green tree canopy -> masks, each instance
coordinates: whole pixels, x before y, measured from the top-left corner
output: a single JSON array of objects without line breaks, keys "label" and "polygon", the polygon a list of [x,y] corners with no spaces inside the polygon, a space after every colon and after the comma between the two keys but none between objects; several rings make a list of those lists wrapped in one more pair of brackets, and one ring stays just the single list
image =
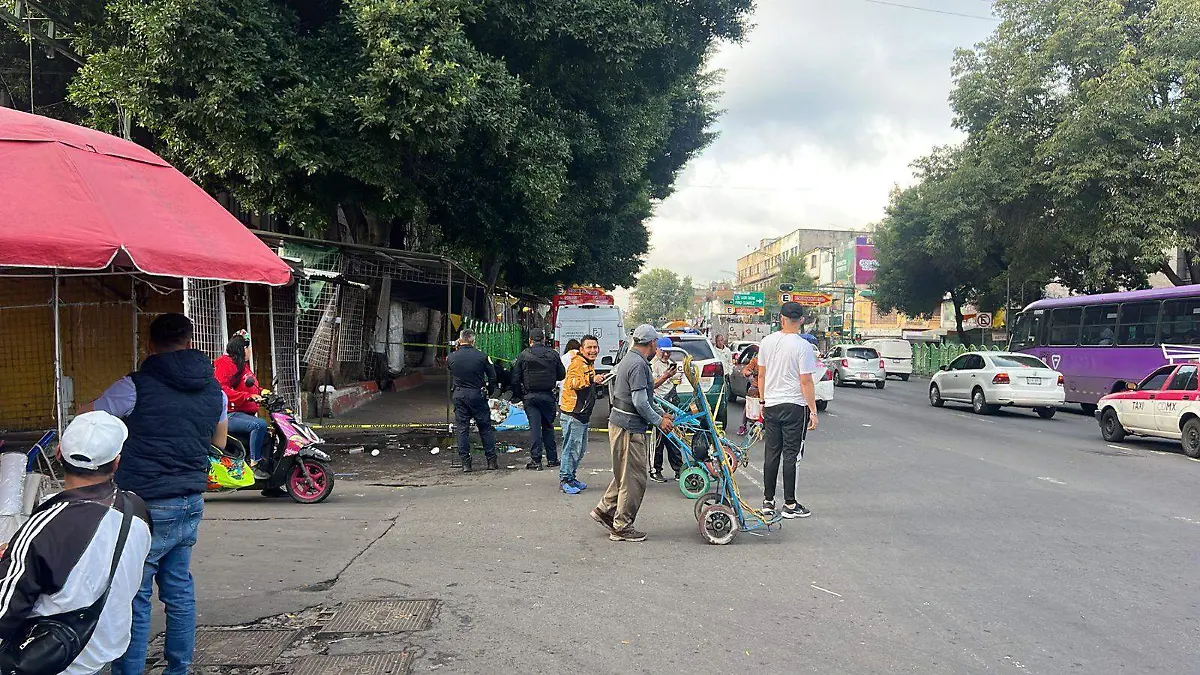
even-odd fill
[{"label": "green tree canopy", "polygon": [[680,277],[673,271],[663,268],[655,268],[645,272],[637,279],[637,283],[632,292],[633,307],[630,313],[631,323],[637,324],[648,323],[657,325],[669,320],[686,318],[694,293],[691,277]]},{"label": "green tree canopy", "polygon": [[875,233],[875,251],[879,265],[874,285],[876,304],[884,311],[898,310],[912,317],[928,317],[939,311],[943,299],[948,295],[955,307],[957,331],[963,344],[967,343],[962,321],[962,309],[966,304],[978,302],[982,293],[1004,269],[1004,251],[1000,241],[988,236],[991,222],[985,177],[972,162],[973,158],[961,148],[942,148],[915,164],[918,183],[910,188],[893,192],[886,216]]},{"label": "green tree canopy", "polygon": [[[118,106],[130,112],[143,141],[209,189],[230,191],[244,205],[283,217],[310,234],[449,253],[480,265],[487,279],[534,291],[572,283],[631,285],[649,247],[645,222],[655,201],[669,196],[677,173],[714,138],[713,75],[705,70],[705,57],[717,42],[742,40],[753,0],[551,0],[534,4],[521,0],[218,0],[210,3],[185,0],[45,0],[73,14],[73,45],[87,60],[71,82],[71,101],[90,115],[89,124],[115,131]],[[20,35],[4,29],[0,43],[8,52]]]},{"label": "green tree canopy", "polygon": [[1142,285],[1150,271],[1168,271],[1163,249],[1179,245],[1186,253],[1196,279],[1200,274],[1200,139],[1200,4],[1192,0],[1133,0],[1097,2],[1093,0],[999,0],[995,9],[1004,21],[986,42],[957,54],[954,70],[956,85],[952,97],[957,126],[968,133],[970,150],[979,166],[993,177],[988,199],[994,218],[989,224],[1005,243],[1008,259],[1033,268],[1027,276],[1055,278],[1076,291],[1098,291]]}]

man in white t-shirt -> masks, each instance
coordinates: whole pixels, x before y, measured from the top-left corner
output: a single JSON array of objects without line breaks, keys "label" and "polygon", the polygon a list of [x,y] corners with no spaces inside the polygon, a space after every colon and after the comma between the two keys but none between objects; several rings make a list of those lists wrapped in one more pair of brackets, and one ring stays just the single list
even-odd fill
[{"label": "man in white t-shirt", "polygon": [[787,302],[781,308],[781,330],[762,339],[758,356],[759,363],[758,386],[764,405],[765,460],[763,469],[765,482],[763,511],[770,515],[776,511],[775,494],[781,461],[783,465],[784,499],[783,517],[788,519],[808,517],[812,513],[796,500],[797,461],[801,455],[806,432],[817,428],[816,402],[813,375],[824,371],[811,344],[800,336],[805,309],[796,302]]}]

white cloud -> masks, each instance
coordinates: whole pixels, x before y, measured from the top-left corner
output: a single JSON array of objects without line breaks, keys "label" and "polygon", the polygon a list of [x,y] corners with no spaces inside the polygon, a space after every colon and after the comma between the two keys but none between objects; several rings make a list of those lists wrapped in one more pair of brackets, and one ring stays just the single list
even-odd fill
[{"label": "white cloud", "polygon": [[[760,0],[754,28],[744,45],[723,47],[711,65],[725,70],[721,137],[688,167],[678,181],[678,191],[660,205],[650,224],[652,249],[646,267],[666,267],[703,281],[730,277],[738,258],[764,238],[783,234],[796,228],[861,227],[881,219],[891,186],[911,180],[910,162],[937,145],[958,141],[947,101],[954,48],[971,46],[988,35],[996,23],[885,6],[858,0]],[[959,0],[914,0],[907,3],[931,8],[988,15],[988,3]]]}]

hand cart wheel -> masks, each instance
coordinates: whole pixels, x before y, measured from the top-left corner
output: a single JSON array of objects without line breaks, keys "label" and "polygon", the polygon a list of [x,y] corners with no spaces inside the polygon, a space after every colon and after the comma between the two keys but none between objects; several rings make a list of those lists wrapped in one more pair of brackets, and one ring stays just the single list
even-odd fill
[{"label": "hand cart wheel", "polygon": [[706,468],[702,466],[692,466],[683,471],[678,482],[679,488],[684,496],[690,499],[696,499],[710,491],[711,484],[712,480]]},{"label": "hand cart wheel", "polygon": [[722,501],[721,495],[717,492],[713,491],[703,495],[696,500],[694,506],[694,514],[698,522],[700,521],[703,509],[709,505],[718,504]]},{"label": "hand cart wheel", "polygon": [[724,504],[712,504],[702,509],[699,524],[700,533],[708,543],[716,545],[724,545],[732,542],[738,532],[738,523],[736,515],[732,507]]}]

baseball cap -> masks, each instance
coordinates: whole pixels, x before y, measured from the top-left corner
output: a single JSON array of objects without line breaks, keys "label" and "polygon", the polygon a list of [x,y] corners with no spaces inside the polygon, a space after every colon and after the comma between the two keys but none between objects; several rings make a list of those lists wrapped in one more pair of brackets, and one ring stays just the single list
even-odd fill
[{"label": "baseball cap", "polygon": [[669,348],[673,346],[672,340],[668,337],[660,337],[655,344],[659,348]]},{"label": "baseball cap", "polygon": [[793,319],[799,319],[804,317],[805,312],[803,306],[795,302],[787,302],[782,305],[780,311],[781,315]]},{"label": "baseball cap", "polygon": [[660,336],[656,329],[651,324],[641,324],[635,328],[632,334],[633,339],[636,344],[647,344],[655,342]]},{"label": "baseball cap", "polygon": [[127,427],[120,419],[104,411],[91,411],[75,417],[63,432],[60,445],[60,451],[63,461],[82,469],[95,470],[113,461],[119,455],[128,436]]},{"label": "baseball cap", "polygon": [[534,328],[530,333],[530,340],[536,343],[540,343],[545,341],[545,330],[538,328]]}]

